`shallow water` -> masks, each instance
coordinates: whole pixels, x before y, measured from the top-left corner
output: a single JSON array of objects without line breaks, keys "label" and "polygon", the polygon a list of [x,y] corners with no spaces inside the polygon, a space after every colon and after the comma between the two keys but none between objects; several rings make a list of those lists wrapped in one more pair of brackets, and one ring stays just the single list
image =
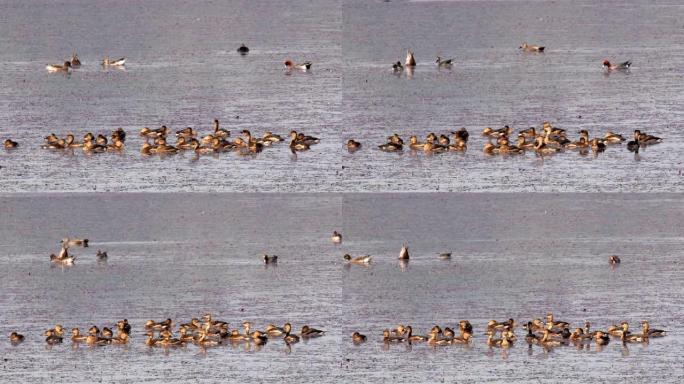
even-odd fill
[{"label": "shallow water", "polygon": [[[0,191],[435,191],[681,191],[684,183],[680,153],[684,74],[684,7],[676,3],[641,1],[621,3],[526,1],[497,2],[477,1],[338,1],[250,2],[145,1],[125,5],[104,1],[6,1],[0,19],[0,59],[5,63],[0,79],[0,137],[16,138],[23,146],[12,152],[0,150]],[[163,158],[142,158],[138,151],[143,141],[136,134],[141,127],[165,124],[176,130],[189,125],[207,133],[214,117],[235,134],[246,127],[259,135],[268,130],[282,134],[294,129],[322,138],[322,143],[295,158],[282,143],[250,159],[227,154],[197,158],[189,154]],[[485,140],[476,135],[484,127],[508,124],[517,129],[540,125],[543,120],[568,130],[573,138],[579,129],[588,129],[593,136],[611,130],[628,135],[637,128],[665,138],[664,143],[644,149],[637,158],[622,146],[614,146],[596,158],[569,152],[543,159],[533,155],[487,158],[480,152]],[[467,154],[435,156],[386,154],[374,149],[391,133],[426,135],[430,131],[442,133],[465,125],[473,133]],[[120,126],[129,132],[125,154],[86,156],[78,150],[71,156],[37,149],[48,133],[107,133]],[[85,65],[69,76],[47,74],[43,66],[66,58],[75,49]],[[419,63],[412,77],[393,75],[389,64],[403,57],[407,48],[414,49]],[[632,72],[606,75],[599,66],[603,58],[634,61]],[[102,70],[97,63],[106,55],[127,57],[126,70]],[[313,60],[312,73],[285,72],[282,61],[289,57],[296,61]],[[522,54],[517,48],[523,40],[548,46],[546,54]],[[438,70],[433,62],[436,54],[455,58],[452,70]],[[351,156],[342,146],[348,137],[362,141],[364,148]],[[252,50],[243,58],[234,50],[244,41]]]},{"label": "shallow water", "polygon": [[[29,339],[15,348],[0,340],[0,354],[4,359],[0,376],[2,382],[115,382],[247,381],[274,380],[298,382],[381,381],[390,382],[481,381],[576,382],[679,382],[684,375],[677,352],[684,343],[677,329],[684,307],[682,300],[684,241],[679,230],[682,225],[681,195],[661,194],[358,194],[146,194],[33,194],[0,196],[0,241],[3,251],[0,257],[0,334],[21,330]],[[548,352],[518,344],[507,353],[487,349],[482,331],[489,318],[522,320],[543,316],[548,310],[577,326],[587,318],[597,330],[626,319],[633,324],[647,318],[654,326],[675,330],[667,337],[624,348],[615,340],[601,351],[563,347]],[[236,326],[246,319],[260,326],[291,321],[298,330],[304,322],[330,331],[325,337],[296,345],[290,351],[277,339],[255,352],[223,346],[204,352],[194,346],[167,352],[145,348],[142,325],[147,318],[184,320],[208,311]],[[472,348],[447,347],[435,350],[424,345],[394,346],[386,351],[379,339],[383,328],[409,322],[422,334],[435,323],[452,326],[463,317],[472,321],[476,331]],[[56,323],[84,328],[92,324],[107,325],[124,316],[134,325],[131,346],[72,349],[70,343],[46,349],[40,332]],[[91,247],[73,250],[79,256],[73,268],[51,267],[46,255],[57,250],[59,239],[65,235],[90,237]],[[340,259],[344,252],[374,255],[370,268],[344,265]],[[403,269],[396,259],[401,242],[410,244],[411,260]],[[369,335],[369,343],[354,347],[348,335],[357,330]],[[263,253],[280,255],[278,267],[264,267],[259,257]],[[330,244],[329,235],[336,228],[346,237],[340,247]],[[609,254],[621,255],[623,265],[612,270],[606,262]],[[100,264],[93,257],[98,247],[109,251],[109,261]],[[452,261],[438,260],[438,252],[453,251]]]}]

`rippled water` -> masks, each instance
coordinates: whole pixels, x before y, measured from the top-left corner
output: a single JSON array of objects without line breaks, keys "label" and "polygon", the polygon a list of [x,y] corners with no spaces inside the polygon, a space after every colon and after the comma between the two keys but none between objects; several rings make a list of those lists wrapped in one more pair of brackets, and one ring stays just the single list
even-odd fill
[{"label": "rippled water", "polygon": [[[682,299],[684,240],[681,235],[682,195],[420,194],[256,194],[33,194],[0,196],[0,234],[0,334],[21,330],[29,339],[16,348],[0,340],[0,354],[3,358],[0,382],[110,382],[244,381],[275,380],[297,382],[383,381],[388,382],[482,381],[679,382],[683,374],[678,353],[684,341],[677,329],[684,305]],[[548,311],[576,325],[587,319],[598,329],[626,319],[633,324],[643,319],[673,331],[668,337],[626,347],[614,341],[601,351],[562,347],[548,352],[518,344],[505,353],[487,348],[482,333],[487,319],[524,319],[542,316]],[[258,351],[224,346],[203,351],[194,346],[167,352],[145,348],[142,324],[149,318],[184,320],[208,311],[236,326],[248,319],[260,327],[292,321],[298,330],[304,322],[330,331],[325,337],[288,348],[277,339]],[[452,326],[463,317],[472,320],[476,331],[472,348],[430,348],[424,345],[394,346],[387,350],[380,341],[381,329],[401,323],[411,324],[422,334],[435,323]],[[72,348],[70,343],[46,349],[41,332],[57,323],[84,328],[92,324],[107,325],[126,316],[134,326],[129,347]],[[78,260],[72,268],[51,267],[46,255],[57,250],[57,240],[66,235],[90,237],[92,247],[74,250]],[[343,265],[341,254],[373,254],[374,260],[369,268]],[[402,268],[396,258],[402,241],[410,244],[411,261]],[[259,257],[263,252],[281,256],[277,267],[264,267]],[[369,343],[355,347],[348,336],[355,330],[369,335]],[[342,245],[333,247],[328,238],[334,228],[346,236]],[[623,265],[612,270],[606,262],[608,254],[619,254]],[[109,261],[100,264],[93,257],[98,247],[109,251]],[[437,252],[453,251],[452,261],[438,260]]]},{"label": "rippled water", "polygon": [[[13,152],[0,151],[0,191],[417,191],[681,191],[684,183],[680,153],[684,74],[684,7],[676,3],[641,1],[614,3],[529,1],[488,2],[484,1],[352,1],[234,2],[147,1],[126,3],[99,1],[5,1],[0,19],[0,59],[5,64],[0,76],[0,137],[17,139],[22,146]],[[201,157],[186,154],[163,159],[140,157],[141,140],[136,134],[141,127],[165,124],[175,130],[189,125],[207,132],[214,117],[235,133],[246,128],[260,134],[268,130],[283,134],[294,128],[324,139],[309,152],[294,157],[283,144],[269,149],[252,159],[228,154]],[[484,126],[525,128],[547,120],[571,133],[587,128],[595,136],[611,130],[628,135],[637,128],[665,138],[663,143],[643,150],[638,158],[619,145],[594,158],[570,152],[542,159],[530,153],[523,156],[486,158],[480,151],[485,141],[477,135]],[[464,126],[474,133],[467,153],[427,157],[420,154],[384,154],[375,149],[390,133],[425,135],[429,132],[443,133]],[[130,132],[126,152],[121,155],[84,156],[78,149],[72,156],[37,149],[47,133],[82,135],[88,131],[105,133],[120,126]],[[85,65],[69,76],[47,74],[43,66],[67,58],[76,49]],[[413,48],[419,63],[412,76],[392,74],[390,63],[403,58],[406,48]],[[634,61],[632,72],[606,75],[599,65],[603,59]],[[282,65],[285,58],[314,61],[312,73],[287,73]],[[97,64],[104,55],[127,57],[127,70],[104,70]],[[548,46],[545,54],[522,54],[517,48],[523,40]],[[351,156],[343,148],[343,142],[350,137],[362,141],[364,148]],[[438,70],[434,64],[436,54],[455,59],[452,70]],[[252,48],[250,54],[241,58],[234,50],[243,42]]]}]

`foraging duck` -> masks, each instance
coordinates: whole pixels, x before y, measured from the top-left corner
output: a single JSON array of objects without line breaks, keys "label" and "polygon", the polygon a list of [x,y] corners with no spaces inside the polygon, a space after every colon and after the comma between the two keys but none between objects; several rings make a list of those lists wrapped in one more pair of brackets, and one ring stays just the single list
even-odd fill
[{"label": "foraging duck", "polygon": [[10,139],[6,139],[4,142],[4,148],[7,149],[12,149],[17,147],[18,145],[18,143]]},{"label": "foraging duck", "polygon": [[10,336],[9,337],[11,343],[16,345],[24,341],[25,339],[26,338],[22,335],[16,332],[11,332]]},{"label": "foraging duck", "polygon": [[323,336],[325,333],[325,331],[309,327],[308,325],[304,325],[301,330],[301,336],[310,338]]},{"label": "foraging duck", "polygon": [[610,256],[609,257],[609,264],[612,265],[616,265],[621,263],[621,259],[617,256],[616,255],[612,255]]},{"label": "foraging duck", "polygon": [[526,42],[525,42],[518,48],[526,52],[544,52],[545,47],[543,46],[534,45],[530,45]]},{"label": "foraging duck", "polygon": [[336,231],[334,231],[332,237],[331,236],[331,241],[335,244],[340,244],[342,241],[342,235]]},{"label": "foraging duck", "polygon": [[352,335],[352,341],[356,344],[360,344],[366,342],[367,338],[366,336],[358,332],[354,332]]},{"label": "foraging duck", "polygon": [[71,69],[71,62],[69,61],[65,61],[63,65],[55,64],[51,64],[46,66],[46,68],[49,73],[60,72],[69,72]]},{"label": "foraging duck", "polygon": [[448,59],[442,60],[440,56],[437,56],[436,62],[437,66],[441,68],[444,67],[451,67],[452,65],[452,60],[454,59]]},{"label": "foraging duck", "polygon": [[249,53],[249,49],[245,44],[241,44],[241,45],[238,49],[237,47],[237,52],[242,55],[245,55]]},{"label": "foraging duck", "polygon": [[348,151],[353,152],[361,148],[361,143],[352,139],[349,139],[346,144]]},{"label": "foraging duck", "polygon": [[638,139],[634,139],[636,140],[629,141],[627,144],[627,149],[631,152],[633,152],[638,153],[640,146]]},{"label": "foraging duck", "polygon": [[81,63],[79,58],[78,57],[76,52],[74,50],[70,63],[72,68],[77,68],[81,66]]},{"label": "foraging duck", "polygon": [[126,59],[124,58],[120,58],[115,60],[111,60],[107,55],[103,60],[101,64],[106,67],[107,66],[124,66],[126,61]]},{"label": "foraging duck", "polygon": [[124,319],[117,322],[117,327],[121,333],[122,332],[125,333],[130,334],[131,328],[131,327],[127,319]]},{"label": "foraging duck", "polygon": [[120,127],[113,131],[112,132],[112,136],[111,134],[112,140],[118,140],[125,143],[126,133],[123,129],[123,128]]},{"label": "foraging duck", "polygon": [[461,127],[458,131],[454,131],[450,132],[455,136],[456,139],[464,140],[462,141],[467,142],[469,137],[469,133],[465,127]]},{"label": "foraging duck", "polygon": [[279,256],[275,255],[270,256],[265,254],[264,256],[263,254],[263,260],[265,264],[277,264],[278,258],[278,257]]},{"label": "foraging duck", "polygon": [[413,51],[409,49],[408,51],[407,49],[407,53],[405,61],[405,66],[408,67],[414,67],[416,66],[416,62]]},{"label": "foraging duck", "polygon": [[51,345],[63,343],[63,337],[59,335],[56,334],[54,330],[49,330],[45,332],[46,337],[47,336],[45,340],[47,344]]},{"label": "foraging duck", "polygon": [[67,254],[65,249],[63,247],[63,251],[59,256],[52,254],[50,256],[50,260],[54,263],[64,265],[73,265],[75,260],[75,256],[70,256]]},{"label": "foraging duck", "polygon": [[608,59],[604,60],[602,64],[603,68],[607,70],[608,71],[625,70],[629,70],[631,66],[631,61],[626,61],[619,64],[612,64]]},{"label": "foraging duck", "polygon": [[402,65],[400,61],[398,61],[392,65],[394,72],[398,72],[403,71],[404,67]]},{"label": "foraging duck", "polygon": [[290,60],[286,60],[284,63],[287,69],[289,70],[296,69],[304,71],[308,71],[311,67],[312,66],[312,62],[307,61],[302,63],[296,64],[294,63]]},{"label": "foraging duck", "polygon": [[405,244],[403,244],[398,258],[401,260],[408,260],[409,258],[409,250],[407,245]]}]

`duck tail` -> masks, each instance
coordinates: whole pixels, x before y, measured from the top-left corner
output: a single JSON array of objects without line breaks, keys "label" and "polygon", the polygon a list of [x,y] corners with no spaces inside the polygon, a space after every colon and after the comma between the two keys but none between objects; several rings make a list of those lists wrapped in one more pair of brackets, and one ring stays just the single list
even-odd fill
[{"label": "duck tail", "polygon": [[545,48],[546,47],[542,46],[538,48],[539,52],[544,52]]}]

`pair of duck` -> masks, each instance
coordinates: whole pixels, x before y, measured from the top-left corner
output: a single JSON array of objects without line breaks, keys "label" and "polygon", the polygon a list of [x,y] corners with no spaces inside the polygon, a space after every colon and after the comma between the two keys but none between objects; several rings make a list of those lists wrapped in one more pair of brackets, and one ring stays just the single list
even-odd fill
[{"label": "pair of duck", "polygon": [[73,239],[65,238],[60,241],[61,247],[60,253],[58,255],[52,254],[50,256],[50,261],[56,264],[67,265],[73,265],[76,257],[69,254],[68,249],[73,246],[88,247],[89,239]]},{"label": "pair of duck", "polygon": [[[368,255],[364,255],[356,257],[353,257],[348,254],[343,255],[343,259],[347,262],[351,264],[357,264],[366,265],[372,262],[372,256]],[[409,252],[409,248],[407,244],[403,244],[401,250],[400,250],[398,259],[405,262],[409,260],[410,257]]]},{"label": "pair of duck", "polygon": [[79,343],[83,342],[88,345],[93,346],[102,346],[114,344],[129,344],[131,327],[126,318],[117,322],[117,333],[115,336],[110,328],[104,327],[101,331],[98,326],[93,326],[88,330],[88,334],[82,334],[78,328],[72,328],[72,334],[71,339],[73,343]]},{"label": "pair of duck", "polygon": [[80,147],[85,153],[101,153],[109,151],[123,151],[126,134],[121,127],[111,133],[111,143],[105,135],[99,134],[95,137],[91,132],[86,133],[83,138],[83,142],[77,142],[73,134],[67,134],[65,138],[61,139],[54,134],[50,134],[44,138],[45,142],[42,146],[43,149],[61,150]]},{"label": "pair of duck", "polygon": [[[405,62],[402,67],[402,62],[398,61],[392,65],[393,71],[398,72],[403,71],[405,67],[410,69],[414,68],[417,64],[413,51],[409,49],[407,52]],[[453,59],[443,59],[441,56],[437,56],[435,62],[439,68],[451,68],[453,63]]]},{"label": "pair of duck", "polygon": [[[50,64],[46,66],[46,70],[51,73],[58,72],[69,72],[73,68],[79,68],[82,64],[76,52],[74,52],[71,59],[66,61],[62,64]],[[107,56],[101,61],[101,65],[105,67],[113,66],[116,67],[121,67],[125,65],[126,58],[111,59]]]}]

